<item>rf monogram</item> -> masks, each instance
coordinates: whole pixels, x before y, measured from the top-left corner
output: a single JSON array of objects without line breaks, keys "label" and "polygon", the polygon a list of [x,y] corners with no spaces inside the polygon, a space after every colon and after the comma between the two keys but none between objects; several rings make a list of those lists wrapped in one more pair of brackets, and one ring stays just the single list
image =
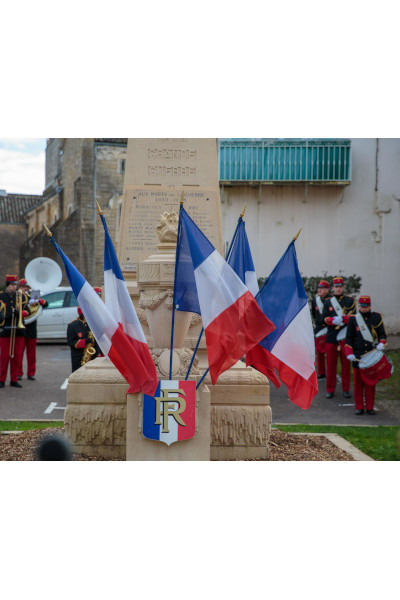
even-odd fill
[{"label": "rf monogram", "polygon": [[[178,389],[161,389],[163,397],[154,397],[156,404],[155,414],[156,412],[155,425],[161,425],[161,416],[162,418],[162,433],[169,433],[168,420],[169,415],[173,416],[177,423],[185,427],[187,427],[180,415],[186,408],[186,400],[182,397],[171,397],[170,394],[174,393],[186,397],[184,390]],[[177,403],[178,407],[174,408]]]}]

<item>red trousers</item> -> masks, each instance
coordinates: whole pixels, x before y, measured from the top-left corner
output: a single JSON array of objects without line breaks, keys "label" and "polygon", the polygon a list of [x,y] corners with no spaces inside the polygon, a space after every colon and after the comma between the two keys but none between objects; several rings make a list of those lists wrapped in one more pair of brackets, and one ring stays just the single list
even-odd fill
[{"label": "red trousers", "polygon": [[0,381],[5,383],[7,377],[8,367],[10,363],[10,382],[17,382],[19,373],[21,368],[22,358],[24,343],[24,337],[15,336],[14,356],[12,359],[10,356],[10,337],[0,337]]},{"label": "red trousers", "polygon": [[326,367],[325,362],[326,364],[325,356],[325,352],[321,352],[317,346],[317,344],[315,348],[316,353],[317,365],[317,374],[320,375],[325,375],[326,373]]},{"label": "red trousers", "polygon": [[330,343],[326,343],[327,369],[326,389],[327,393],[334,393],[336,386],[337,364],[338,358],[340,358],[341,364],[342,391],[350,392],[350,361],[348,361],[343,350],[345,343],[344,341],[334,344]]},{"label": "red trousers", "polygon": [[22,352],[21,363],[21,367],[18,375],[22,377],[23,375],[23,357],[26,349],[27,367],[27,377],[34,376],[36,371],[36,352],[37,338],[32,338],[24,337],[24,344]]},{"label": "red trousers", "polygon": [[365,406],[366,410],[373,410],[374,407],[375,391],[376,386],[367,384],[363,381],[361,377],[359,368],[354,368],[353,371],[354,393],[355,405],[356,410],[360,410],[364,409],[364,398],[365,400]]}]

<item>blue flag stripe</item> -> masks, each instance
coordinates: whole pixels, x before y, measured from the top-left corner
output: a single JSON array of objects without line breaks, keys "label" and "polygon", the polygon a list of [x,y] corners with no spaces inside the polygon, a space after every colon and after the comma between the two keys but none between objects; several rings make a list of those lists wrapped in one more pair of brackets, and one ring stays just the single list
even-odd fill
[{"label": "blue flag stripe", "polygon": [[81,274],[72,263],[55,241],[53,237],[51,237],[50,240],[61,257],[64,263],[65,270],[70,284],[73,290],[75,296],[77,299],[83,285],[87,282]]},{"label": "blue flag stripe", "polygon": [[286,251],[264,284],[256,298],[259,305],[263,312],[275,325],[277,328],[259,343],[270,352],[282,334],[300,311],[307,303],[307,297],[299,270],[297,260],[294,242],[291,242]]},{"label": "blue flag stripe", "polygon": [[104,227],[105,235],[104,260],[104,271],[110,270],[114,273],[117,278],[123,281],[124,279],[117,257],[114,245],[109,234],[107,225],[104,216],[100,215]]}]

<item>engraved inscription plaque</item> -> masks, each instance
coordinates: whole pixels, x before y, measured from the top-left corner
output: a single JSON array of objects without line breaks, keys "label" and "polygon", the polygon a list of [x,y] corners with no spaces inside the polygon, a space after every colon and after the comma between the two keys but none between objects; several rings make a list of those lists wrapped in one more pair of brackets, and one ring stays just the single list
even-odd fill
[{"label": "engraved inscription plaque", "polygon": [[[179,208],[182,192],[178,190],[163,190],[158,187],[150,187],[125,190],[122,234],[120,238],[120,254],[119,258],[122,271],[129,273],[137,273],[137,264],[156,252],[158,241],[156,229],[161,214],[165,211],[179,213]],[[219,196],[214,190],[184,190],[184,205],[187,212],[216,248],[221,253]]]}]

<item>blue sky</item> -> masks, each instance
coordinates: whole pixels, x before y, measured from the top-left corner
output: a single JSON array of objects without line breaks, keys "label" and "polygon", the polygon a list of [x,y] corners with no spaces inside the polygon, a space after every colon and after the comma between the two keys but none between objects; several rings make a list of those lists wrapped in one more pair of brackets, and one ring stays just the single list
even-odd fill
[{"label": "blue sky", "polygon": [[46,138],[0,138],[0,189],[10,193],[35,194],[42,194],[45,186],[45,158]]}]

